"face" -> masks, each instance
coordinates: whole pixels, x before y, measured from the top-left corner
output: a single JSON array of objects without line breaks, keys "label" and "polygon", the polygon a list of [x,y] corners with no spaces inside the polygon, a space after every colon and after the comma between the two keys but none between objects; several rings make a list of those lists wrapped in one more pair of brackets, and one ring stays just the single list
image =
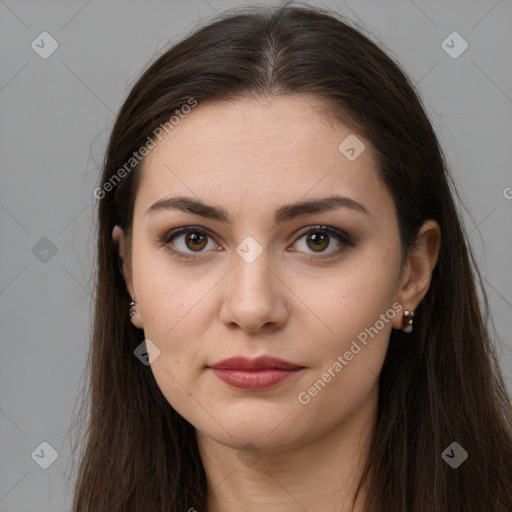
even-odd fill
[{"label": "face", "polygon": [[[392,327],[403,328],[398,300],[401,271],[400,240],[392,197],[379,177],[372,144],[343,125],[327,122],[313,107],[321,101],[310,95],[219,103],[199,104],[152,149],[145,161],[142,181],[135,201],[130,264],[126,268],[128,289],[137,306],[132,321],[160,351],[150,367],[166,400],[202,434],[230,447],[240,447],[249,442],[270,451],[304,444],[343,426],[378,388],[378,375],[384,360]],[[266,355],[294,364],[299,370],[214,371],[211,367],[226,359],[239,356],[251,359]],[[181,210],[176,203],[158,209],[156,202],[179,197],[213,206],[226,215],[200,215],[206,209]],[[284,208],[295,203],[322,201],[338,196],[346,199],[306,208]]]}]

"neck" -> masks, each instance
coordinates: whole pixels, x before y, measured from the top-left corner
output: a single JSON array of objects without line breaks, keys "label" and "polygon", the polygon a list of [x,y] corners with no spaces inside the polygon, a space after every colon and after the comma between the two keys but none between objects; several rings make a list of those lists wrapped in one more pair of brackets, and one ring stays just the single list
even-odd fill
[{"label": "neck", "polygon": [[377,409],[378,391],[377,385],[362,405],[346,421],[325,432],[323,436],[287,448],[253,452],[221,444],[205,434],[196,430],[199,450],[207,478],[208,492],[206,512],[226,512],[264,510],[268,512],[296,512],[306,510],[310,512],[364,512],[365,485],[361,488],[353,509],[352,504],[369,452],[369,446],[375,423]]}]

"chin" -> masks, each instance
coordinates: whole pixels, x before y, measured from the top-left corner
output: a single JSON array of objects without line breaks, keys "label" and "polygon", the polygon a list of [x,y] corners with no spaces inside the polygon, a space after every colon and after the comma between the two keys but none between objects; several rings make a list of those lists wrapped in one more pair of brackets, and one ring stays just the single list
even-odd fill
[{"label": "chin", "polygon": [[292,446],[303,437],[307,436],[307,432],[301,433],[291,429],[287,422],[282,418],[277,422],[265,420],[263,422],[260,415],[259,420],[255,419],[249,424],[246,417],[245,421],[219,421],[220,425],[216,423],[214,429],[211,420],[206,429],[198,428],[204,436],[210,437],[219,443],[237,450],[249,450],[254,449],[270,453],[279,451]]}]

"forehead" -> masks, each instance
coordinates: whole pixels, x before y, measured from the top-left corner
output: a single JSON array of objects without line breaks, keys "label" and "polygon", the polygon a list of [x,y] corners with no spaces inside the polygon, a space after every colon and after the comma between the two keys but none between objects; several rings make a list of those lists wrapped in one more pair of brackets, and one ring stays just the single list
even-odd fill
[{"label": "forehead", "polygon": [[[337,150],[337,139],[353,132],[349,127],[334,121],[333,109],[316,96],[301,94],[300,95],[241,99],[236,101],[208,101],[203,104],[200,103],[180,119],[175,118],[178,122],[158,144],[153,153],[162,156],[170,150],[193,153],[227,155],[246,154],[247,149],[261,150],[250,154],[264,156],[274,151],[282,154],[287,149],[291,153],[301,149],[298,155],[320,153],[327,148]],[[188,158],[193,158],[195,154],[189,154]]]},{"label": "forehead", "polygon": [[258,210],[263,203],[267,206],[274,202],[277,208],[281,203],[326,196],[336,192],[350,197],[359,202],[377,204],[390,198],[379,176],[374,151],[369,141],[342,123],[333,121],[326,104],[316,97],[309,95],[290,96],[200,103],[181,119],[168,134],[163,137],[149,153],[144,162],[135,208],[149,207],[153,202],[166,196],[184,195],[215,198],[215,202],[233,206],[235,210],[243,205],[245,209]]}]

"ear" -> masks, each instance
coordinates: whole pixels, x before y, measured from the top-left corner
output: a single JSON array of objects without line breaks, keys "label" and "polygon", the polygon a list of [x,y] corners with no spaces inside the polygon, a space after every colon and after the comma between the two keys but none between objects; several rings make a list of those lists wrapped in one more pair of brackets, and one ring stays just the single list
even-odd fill
[{"label": "ear", "polygon": [[[130,259],[126,249],[126,243],[123,230],[120,226],[116,225],[113,229],[112,234],[112,238],[114,242],[118,247],[119,254],[120,266],[126,285],[128,292],[133,301],[137,302],[137,300],[133,284],[131,265]],[[131,316],[131,320],[134,325],[139,328],[142,328],[142,323],[141,325],[139,308],[135,307],[136,313],[135,315]],[[127,304],[127,314],[129,314],[129,304]]]},{"label": "ear", "polygon": [[[426,220],[421,228],[416,239],[415,246],[410,249],[407,258],[405,266],[402,273],[396,299],[403,307],[403,309],[415,310],[418,306],[426,294],[430,286],[432,274],[438,259],[441,241],[441,231],[438,223],[434,220]],[[403,315],[396,315],[393,321],[393,327],[396,329],[404,329]]]}]

